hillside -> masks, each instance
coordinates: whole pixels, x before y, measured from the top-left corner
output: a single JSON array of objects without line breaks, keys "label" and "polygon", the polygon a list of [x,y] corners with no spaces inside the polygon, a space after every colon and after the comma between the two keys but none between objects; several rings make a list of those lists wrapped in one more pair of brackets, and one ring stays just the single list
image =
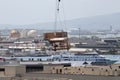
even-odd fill
[{"label": "hillside", "polygon": [[[105,29],[109,29],[109,26],[112,25],[114,29],[119,29],[120,23],[120,13],[117,13],[113,14],[105,15],[97,16],[82,18],[80,18],[66,21],[67,30],[69,27],[69,29],[72,28],[80,28],[88,30],[92,30]],[[54,24],[53,22],[50,22],[46,23],[39,23],[35,24],[21,25],[12,25],[6,24],[0,25],[1,29],[6,29],[10,28],[8,29],[15,28],[25,28],[34,29],[32,28],[37,29],[47,29],[54,30]],[[64,26],[62,27],[58,25],[57,28],[58,29],[62,29],[66,28]]]}]

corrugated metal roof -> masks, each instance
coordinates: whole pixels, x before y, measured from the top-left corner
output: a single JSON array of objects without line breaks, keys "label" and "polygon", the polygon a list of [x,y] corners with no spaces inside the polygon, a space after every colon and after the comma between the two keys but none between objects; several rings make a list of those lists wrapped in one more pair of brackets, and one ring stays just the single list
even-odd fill
[{"label": "corrugated metal roof", "polygon": [[82,48],[70,48],[69,51],[73,51],[82,52],[88,51],[92,51],[92,49]]},{"label": "corrugated metal roof", "polygon": [[49,40],[51,41],[62,41],[68,39],[65,37],[61,38],[53,38]]}]

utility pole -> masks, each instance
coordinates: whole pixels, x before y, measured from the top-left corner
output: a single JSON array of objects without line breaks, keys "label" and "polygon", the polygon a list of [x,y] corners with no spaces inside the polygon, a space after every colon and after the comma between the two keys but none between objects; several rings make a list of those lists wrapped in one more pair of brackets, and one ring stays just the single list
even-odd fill
[{"label": "utility pole", "polygon": [[0,29],[0,42],[2,40],[2,36],[1,31]]},{"label": "utility pole", "polygon": [[78,28],[79,30],[78,32],[79,36],[79,43],[80,43],[80,28]]}]

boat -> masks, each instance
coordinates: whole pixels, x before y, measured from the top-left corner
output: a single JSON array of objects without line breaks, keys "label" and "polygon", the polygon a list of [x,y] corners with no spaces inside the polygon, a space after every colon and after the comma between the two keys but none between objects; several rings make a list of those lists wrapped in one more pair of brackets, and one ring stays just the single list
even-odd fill
[{"label": "boat", "polygon": [[70,53],[58,55],[53,55],[52,58],[53,61],[66,62],[70,62],[72,66],[87,65],[85,64],[90,65],[110,65],[116,63],[114,62],[118,62],[115,60],[111,60],[106,58],[105,56],[97,54],[96,52],[89,52],[91,53],[87,53],[76,55]]},{"label": "boat", "polygon": [[21,57],[19,58],[20,62],[20,64],[66,64],[64,63],[68,64],[66,63],[72,64],[70,65],[75,67],[76,66],[94,65],[110,65],[115,63],[116,62],[118,61],[116,60],[111,60],[106,58],[105,56],[97,54],[96,54],[94,51],[92,55],[91,51],[89,54],[84,54],[76,55],[72,53],[68,52],[64,52],[64,53],[59,54],[43,57],[27,57],[29,58],[25,57],[27,58]]}]

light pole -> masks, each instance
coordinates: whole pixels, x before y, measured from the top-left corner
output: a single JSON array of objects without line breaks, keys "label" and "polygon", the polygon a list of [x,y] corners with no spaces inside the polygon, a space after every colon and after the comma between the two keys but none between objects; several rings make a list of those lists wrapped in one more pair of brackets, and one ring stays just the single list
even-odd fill
[{"label": "light pole", "polygon": [[79,43],[80,43],[80,28],[78,28],[79,30],[78,32],[79,36]]}]

